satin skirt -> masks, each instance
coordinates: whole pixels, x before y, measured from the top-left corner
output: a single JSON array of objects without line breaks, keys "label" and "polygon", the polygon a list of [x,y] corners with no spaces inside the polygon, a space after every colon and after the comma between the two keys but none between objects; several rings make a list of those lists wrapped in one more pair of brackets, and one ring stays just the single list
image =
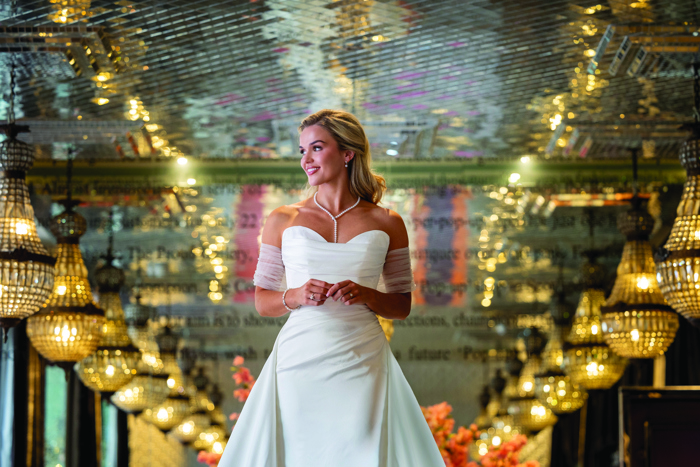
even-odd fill
[{"label": "satin skirt", "polygon": [[444,463],[414,395],[393,355],[375,314],[364,305],[346,306],[339,302],[332,302],[319,307],[304,307],[293,312],[279,334],[272,351],[243,409],[220,462],[219,467],[444,467]]}]

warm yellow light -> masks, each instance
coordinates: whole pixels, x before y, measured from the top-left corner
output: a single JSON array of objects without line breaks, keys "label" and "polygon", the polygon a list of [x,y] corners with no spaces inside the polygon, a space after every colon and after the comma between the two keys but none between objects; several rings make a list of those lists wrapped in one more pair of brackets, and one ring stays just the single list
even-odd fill
[{"label": "warm yellow light", "polygon": [[525,392],[529,392],[532,391],[533,387],[533,383],[529,381],[527,381],[523,383],[523,389]]},{"label": "warm yellow light", "polygon": [[630,339],[634,342],[638,342],[639,340],[639,330],[637,329],[632,329],[630,332]]},{"label": "warm yellow light", "polygon": [[188,178],[190,179],[187,179],[187,184],[191,186],[196,184],[196,179],[192,178]]},{"label": "warm yellow light", "polygon": [[637,284],[638,289],[647,290],[649,287],[649,281],[646,276],[642,276],[638,279]]},{"label": "warm yellow light", "polygon": [[181,165],[186,165],[188,163],[188,159],[185,157],[180,157],[177,159],[177,163]]},{"label": "warm yellow light", "polygon": [[15,227],[17,235],[26,235],[29,231],[29,225],[23,222],[18,222]]},{"label": "warm yellow light", "polygon": [[492,440],[492,444],[495,446],[499,446],[501,443],[501,438],[498,436],[494,436]]},{"label": "warm yellow light", "polygon": [[593,335],[597,335],[598,333],[598,326],[594,324],[594,325],[591,326],[591,334]]},{"label": "warm yellow light", "polygon": [[115,370],[114,366],[112,365],[108,365],[105,371],[106,375],[111,377],[114,376]]},{"label": "warm yellow light", "polygon": [[522,156],[520,159],[521,162],[524,163],[529,163],[531,160],[532,159],[528,156]]},{"label": "warm yellow light", "polygon": [[99,98],[94,98],[90,101],[99,105],[104,105],[110,102],[108,98],[101,97]]},{"label": "warm yellow light", "polygon": [[174,378],[170,377],[169,379],[168,377],[167,384],[170,389],[171,389],[175,387],[176,382]]},{"label": "warm yellow light", "polygon": [[65,295],[67,288],[65,285],[58,285],[56,289],[56,293],[59,295]]},{"label": "warm yellow light", "polygon": [[520,174],[516,173],[512,173],[509,177],[509,179],[508,179],[510,183],[517,183],[520,179],[521,178]]}]

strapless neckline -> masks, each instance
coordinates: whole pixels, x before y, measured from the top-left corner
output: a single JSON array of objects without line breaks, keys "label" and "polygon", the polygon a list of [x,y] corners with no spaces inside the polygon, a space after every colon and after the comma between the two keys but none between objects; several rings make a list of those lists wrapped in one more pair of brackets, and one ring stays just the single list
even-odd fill
[{"label": "strapless neckline", "polygon": [[298,225],[286,228],[283,232],[282,236],[283,240],[285,235],[289,230],[296,228],[300,228],[306,231],[310,232],[320,239],[324,243],[330,245],[343,245],[352,243],[355,240],[367,234],[378,232],[384,234],[389,239],[389,235],[385,232],[378,229],[369,230],[361,233],[355,236],[346,242],[342,243],[332,243],[327,241],[321,234],[310,228],[305,226]]}]

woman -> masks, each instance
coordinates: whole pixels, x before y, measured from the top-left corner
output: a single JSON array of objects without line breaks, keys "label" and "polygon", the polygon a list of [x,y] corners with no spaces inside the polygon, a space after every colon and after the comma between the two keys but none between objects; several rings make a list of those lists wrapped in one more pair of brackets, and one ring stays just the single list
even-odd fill
[{"label": "woman", "polygon": [[[225,467],[444,467],[444,463],[415,398],[390,349],[376,316],[404,320],[410,312],[412,280],[406,229],[398,213],[377,206],[385,189],[384,179],[370,171],[370,145],[358,120],[350,113],[324,109],[304,119],[300,127],[301,166],[315,195],[299,203],[274,209],[265,224],[259,261],[254,280],[256,309],[262,316],[277,317],[290,314],[239,418],[219,465]],[[386,293],[376,290],[381,275],[385,281]]]}]

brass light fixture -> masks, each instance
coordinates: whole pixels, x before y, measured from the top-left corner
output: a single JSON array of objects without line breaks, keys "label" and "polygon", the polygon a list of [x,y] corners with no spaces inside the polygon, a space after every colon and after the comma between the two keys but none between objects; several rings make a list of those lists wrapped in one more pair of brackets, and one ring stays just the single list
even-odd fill
[{"label": "brass light fixture", "polygon": [[37,312],[47,299],[53,287],[55,258],[50,256],[38,237],[34,216],[25,179],[25,175],[34,163],[34,149],[29,145],[15,138],[20,132],[29,132],[29,127],[15,124],[14,108],[15,66],[13,61],[11,68],[10,93],[8,124],[0,126],[6,133],[7,139],[0,143],[0,229],[0,325],[4,330],[6,340],[8,330],[25,318]]},{"label": "brass light fixture", "polygon": [[541,371],[535,375],[535,396],[546,406],[556,413],[571,413],[581,408],[584,404],[587,397],[587,392],[577,384],[571,381],[570,377],[563,372],[564,354],[564,336],[569,333],[573,312],[572,308],[566,300],[566,295],[560,270],[560,283],[557,292],[557,297],[553,305],[551,313],[554,324],[550,337],[542,353],[542,360]]},{"label": "brass light fixture", "polygon": [[141,358],[141,352],[132,344],[127,331],[119,291],[123,287],[125,279],[123,270],[113,266],[113,233],[110,232],[108,249],[102,266],[97,268],[95,275],[99,293],[99,303],[105,311],[106,319],[104,327],[104,334],[95,353],[80,361],[76,366],[76,371],[85,385],[93,390],[108,394],[112,393],[130,381],[136,373],[136,364]]},{"label": "brass light fixture", "polygon": [[188,444],[193,442],[197,439],[203,431],[210,427],[211,421],[205,410],[197,407],[195,402],[192,399],[190,407],[193,412],[188,416],[179,424],[168,433],[183,444]]},{"label": "brass light fixture", "polygon": [[552,410],[540,402],[535,396],[535,379],[534,375],[538,373],[542,361],[540,356],[547,341],[537,328],[531,328],[525,338],[525,344],[529,357],[520,375],[517,385],[518,396],[511,397],[508,403],[507,414],[512,416],[514,425],[520,426],[529,431],[539,431],[556,423],[557,419]]},{"label": "brass light fixture", "polygon": [[604,273],[601,266],[595,262],[595,252],[589,252],[589,261],[583,266],[583,283],[585,288],[579,300],[571,330],[565,346],[564,369],[565,374],[569,375],[572,382],[584,389],[588,390],[609,388],[620,379],[628,363],[626,359],[615,354],[604,341],[601,320],[601,307],[605,302],[603,289]]},{"label": "brass light fixture", "polygon": [[70,186],[72,163],[72,159],[68,159],[68,185],[67,198],[61,201],[65,208],[64,212],[52,218],[50,228],[57,240],[57,261],[53,290],[42,310],[29,318],[27,325],[27,334],[37,351],[48,360],[62,367],[67,371],[78,361],[94,353],[102,337],[105,315],[104,311],[95,305],[79,245],[79,239],[85,232],[87,225],[85,218],[73,210],[78,203],[72,199]]},{"label": "brass light fixture", "polygon": [[147,409],[153,409],[166,400],[170,392],[167,382],[167,375],[153,373],[153,369],[141,361],[137,363],[137,373],[130,382],[123,386],[111,396],[111,400],[114,405],[127,412],[137,414]]},{"label": "brass light fixture", "polygon": [[661,291],[671,307],[686,318],[700,319],[700,146],[700,79],[699,66],[696,62],[693,66],[694,72],[694,87],[695,123],[685,127],[692,132],[690,138],[681,145],[679,154],[680,162],[687,172],[687,176],[682,195],[670,235],[664,247],[657,256],[657,277]]},{"label": "brass light fixture", "polygon": [[628,358],[653,358],[663,354],[673,341],[678,327],[678,316],[666,302],[659,288],[656,275],[651,246],[648,239],[654,223],[652,218],[640,205],[639,199],[634,196],[632,209],[622,214],[618,219],[618,228],[627,239],[617,271],[617,277],[611,294],[602,309],[602,328],[604,339],[616,354]]},{"label": "brass light fixture", "polygon": [[177,346],[177,339],[169,327],[165,327],[163,333],[156,338],[160,349],[160,355],[163,362],[163,374],[167,375],[167,384],[170,391],[165,401],[156,407],[145,410],[143,414],[146,420],[158,427],[161,431],[165,432],[180,424],[190,412],[190,400],[185,388],[184,378],[176,360],[175,353]]}]

